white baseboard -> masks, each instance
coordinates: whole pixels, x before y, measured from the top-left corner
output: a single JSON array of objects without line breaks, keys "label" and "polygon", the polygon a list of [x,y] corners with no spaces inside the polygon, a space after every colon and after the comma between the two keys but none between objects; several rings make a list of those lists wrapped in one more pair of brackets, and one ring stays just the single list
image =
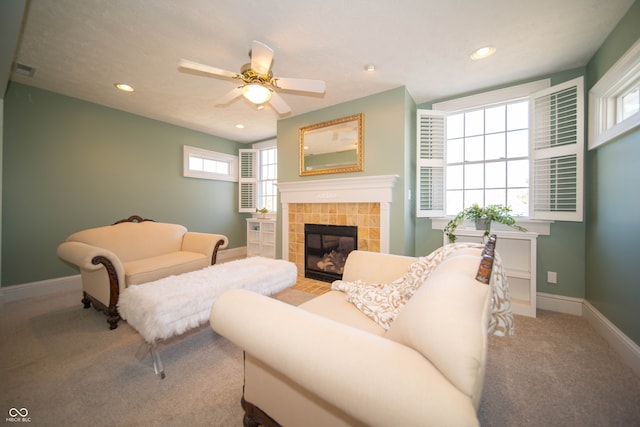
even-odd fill
[{"label": "white baseboard", "polygon": [[582,316],[584,299],[544,293],[537,293],[537,297],[536,301],[538,309],[546,310],[568,314]]},{"label": "white baseboard", "polygon": [[584,317],[587,321],[611,346],[634,371],[640,377],[640,347],[629,338],[592,305],[587,301],[583,299],[556,295],[552,294],[537,293],[537,308],[557,312],[575,315]]},{"label": "white baseboard", "polygon": [[[74,275],[65,277],[57,278],[0,288],[0,299],[4,302],[8,302],[20,300],[28,298],[70,291],[82,291],[81,275]],[[246,247],[240,247],[231,249],[219,250],[217,260],[222,261],[237,258],[241,258],[246,256]]]},{"label": "white baseboard", "polygon": [[601,313],[593,306],[588,302],[584,300],[584,305],[583,316],[596,330],[614,349],[633,370],[640,376],[640,347],[636,344],[621,331]]},{"label": "white baseboard", "polygon": [[80,294],[82,291],[81,275],[70,276],[34,282],[0,288],[0,297],[3,302],[8,302],[47,295],[62,293],[68,291],[76,291]]}]

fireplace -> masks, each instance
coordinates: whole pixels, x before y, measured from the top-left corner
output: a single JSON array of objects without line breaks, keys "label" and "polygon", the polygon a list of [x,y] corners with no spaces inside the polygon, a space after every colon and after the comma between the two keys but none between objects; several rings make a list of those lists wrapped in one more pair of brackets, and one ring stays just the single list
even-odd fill
[{"label": "fireplace", "polygon": [[341,279],[346,259],[351,251],[357,249],[358,237],[358,226],[350,226],[319,224],[304,224],[305,268],[305,277],[328,282]]}]

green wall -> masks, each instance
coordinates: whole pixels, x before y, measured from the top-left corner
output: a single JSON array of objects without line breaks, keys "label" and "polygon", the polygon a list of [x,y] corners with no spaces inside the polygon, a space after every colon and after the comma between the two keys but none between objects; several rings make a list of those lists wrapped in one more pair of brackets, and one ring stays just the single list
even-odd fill
[{"label": "green wall", "polygon": [[[586,241],[587,245],[586,262],[586,299],[639,346],[640,344],[640,279],[638,273],[640,238],[640,225],[638,218],[640,203],[637,186],[640,181],[640,128],[636,129],[607,144],[587,152],[587,220]],[[587,87],[591,88],[604,74],[640,37],[640,2],[635,2],[589,63],[587,67]]]},{"label": "green wall", "polygon": [[[551,226],[551,236],[539,236],[537,243],[537,292],[580,298],[585,298],[585,223],[555,221]],[[416,228],[416,255],[426,255],[442,244],[442,230],[433,230],[430,218],[418,218]],[[430,109],[433,103],[488,91],[547,78],[555,85],[584,75],[586,69],[580,68],[542,76],[538,76],[525,80],[479,90],[474,92],[466,93],[419,105],[418,108]],[[546,283],[547,271],[558,272],[558,284],[550,284]]]},{"label": "green wall", "polygon": [[[409,181],[405,172],[407,165],[406,160],[408,153],[415,150],[415,131],[406,123],[414,113],[415,106],[404,86],[321,110],[319,110],[278,121],[278,182],[287,182],[360,176],[399,175],[394,187],[391,211],[391,228],[390,233],[392,237],[390,248],[391,253],[412,255],[413,247],[413,225],[408,219],[406,201],[406,196],[413,183],[413,177]],[[364,112],[364,171],[358,172],[299,177],[299,128],[356,114]],[[281,241],[278,241],[278,254],[281,254]]]},{"label": "green wall", "polygon": [[56,255],[56,247],[71,233],[85,228],[106,225],[134,214],[164,222],[180,223],[193,231],[222,233],[230,238],[230,247],[245,246],[245,219],[237,211],[237,183],[182,177],[182,145],[189,145],[235,155],[241,144],[20,84],[10,83],[4,101],[2,224],[2,287],[77,274],[76,270],[60,261]]}]

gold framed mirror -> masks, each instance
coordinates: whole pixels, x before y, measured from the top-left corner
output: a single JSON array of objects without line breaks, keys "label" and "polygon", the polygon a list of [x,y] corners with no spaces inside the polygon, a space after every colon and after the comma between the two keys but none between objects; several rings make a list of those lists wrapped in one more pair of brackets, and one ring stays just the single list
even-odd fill
[{"label": "gold framed mirror", "polygon": [[363,171],[364,145],[363,137],[364,113],[359,114],[299,128],[300,150],[300,176]]}]

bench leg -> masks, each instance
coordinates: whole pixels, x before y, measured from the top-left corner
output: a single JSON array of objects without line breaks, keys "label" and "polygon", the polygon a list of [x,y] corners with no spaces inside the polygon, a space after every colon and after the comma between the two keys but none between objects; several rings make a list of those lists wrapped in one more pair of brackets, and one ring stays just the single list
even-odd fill
[{"label": "bench leg", "polygon": [[143,342],[142,344],[136,353],[136,358],[142,360],[149,352],[152,358],[155,374],[159,376],[162,380],[166,377],[161,359],[158,351],[156,342],[152,343]]}]

